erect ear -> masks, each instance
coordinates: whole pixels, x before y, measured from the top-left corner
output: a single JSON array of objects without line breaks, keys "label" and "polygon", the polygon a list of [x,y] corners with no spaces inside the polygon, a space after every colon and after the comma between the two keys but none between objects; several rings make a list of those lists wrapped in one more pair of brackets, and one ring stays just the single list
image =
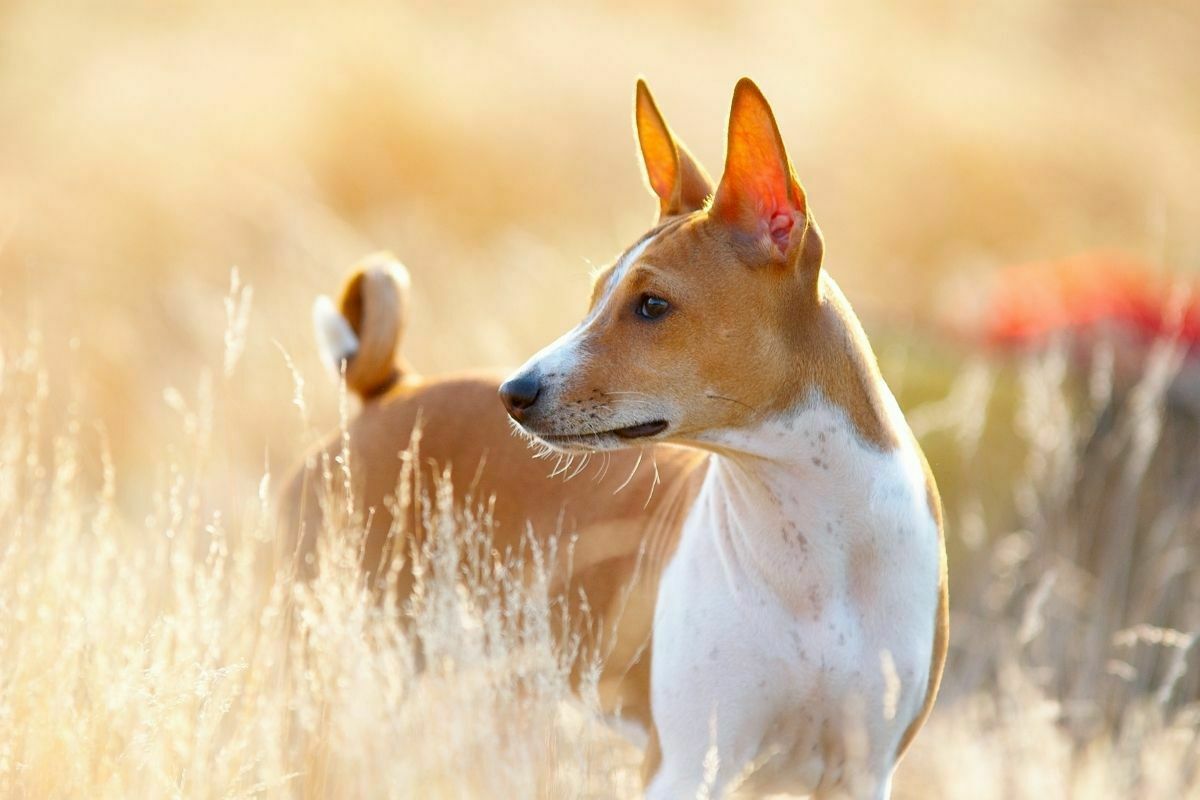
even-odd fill
[{"label": "erect ear", "polygon": [[711,179],[682,143],[677,140],[661,115],[644,80],[638,79],[636,89],[635,112],[635,127],[648,184],[660,201],[660,219],[701,209],[714,190]]},{"label": "erect ear", "polygon": [[742,78],[735,88],[729,122],[725,169],[712,206],[713,216],[752,235],[769,238],[780,257],[786,258],[792,248],[800,244],[807,227],[807,210],[804,192],[791,167],[773,113],[758,87],[749,78]]}]

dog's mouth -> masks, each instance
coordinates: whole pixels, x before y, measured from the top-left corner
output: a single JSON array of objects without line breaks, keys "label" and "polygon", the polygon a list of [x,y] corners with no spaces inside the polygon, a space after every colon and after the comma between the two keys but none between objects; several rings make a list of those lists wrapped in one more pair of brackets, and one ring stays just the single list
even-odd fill
[{"label": "dog's mouth", "polygon": [[649,437],[657,435],[665,431],[668,426],[668,422],[664,420],[655,420],[648,422],[629,426],[612,431],[613,434],[623,439],[629,440]]},{"label": "dog's mouth", "polygon": [[555,447],[588,446],[596,446],[615,439],[630,441],[654,437],[666,431],[669,426],[669,422],[660,419],[614,429],[564,434],[549,434],[532,431],[527,431],[539,439]]}]

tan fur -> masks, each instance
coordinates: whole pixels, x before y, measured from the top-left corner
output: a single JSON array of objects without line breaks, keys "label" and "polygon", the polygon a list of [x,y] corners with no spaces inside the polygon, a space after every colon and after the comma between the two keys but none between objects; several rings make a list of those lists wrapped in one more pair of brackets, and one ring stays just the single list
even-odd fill
[{"label": "tan fur", "polygon": [[713,191],[713,184],[707,173],[686,148],[674,135],[662,116],[645,82],[639,79],[636,88],[635,113],[635,131],[643,158],[642,163],[649,188],[660,198],[660,220],[701,209]]},{"label": "tan fur", "polygon": [[[587,369],[578,370],[564,392],[570,400],[588,406],[601,386],[608,395],[638,391],[673,397],[688,405],[686,426],[673,432],[675,440],[686,441],[705,430],[742,426],[785,409],[814,388],[847,411],[864,439],[881,448],[895,446],[897,436],[884,425],[880,396],[871,386],[881,379],[860,325],[837,287],[820,277],[820,231],[811,223],[801,241],[795,267],[771,262],[758,244],[702,211],[662,224],[655,240],[616,288],[610,287],[612,267],[598,276],[593,294],[593,309],[610,288],[618,294],[607,300],[605,313],[594,320],[587,343],[590,358]],[[677,319],[650,326],[631,312],[643,293],[667,298]]]},{"label": "tan fur", "polygon": [[407,315],[407,296],[389,267],[395,261],[389,254],[382,253],[369,256],[351,270],[339,294],[338,307],[359,339],[359,350],[346,361],[345,378],[348,388],[363,398],[371,398],[386,391],[402,377],[407,368],[397,352]]},{"label": "tan fur", "polygon": [[[549,477],[555,462],[537,459],[524,440],[514,435],[497,397],[498,375],[470,373],[428,379],[411,376],[366,404],[348,426],[351,470],[360,480],[356,488],[361,504],[373,511],[363,555],[364,568],[373,575],[381,566],[392,518],[384,499],[395,495],[401,475],[401,455],[420,421],[422,468],[414,478],[428,488],[445,467],[451,471],[457,503],[471,505],[494,498],[495,551],[519,550],[528,524],[543,547],[554,535],[579,536],[570,574],[565,574],[565,558],[552,590],[577,608],[580,591],[587,595],[591,618],[576,617],[587,646],[608,654],[600,686],[605,709],[649,725],[649,683],[648,656],[657,576],[669,555],[703,473],[703,456],[678,448],[653,447],[643,456],[637,450],[613,454],[607,466],[598,461],[572,480]],[[314,469],[300,469],[289,483],[279,505],[292,516],[284,526],[302,537],[297,547],[302,562],[314,551],[316,534],[323,529],[320,502],[319,452],[335,458],[341,451],[341,434],[335,434],[310,457]],[[413,575],[406,570],[399,575],[401,597],[411,591]],[[421,530],[411,519],[408,530]]]}]

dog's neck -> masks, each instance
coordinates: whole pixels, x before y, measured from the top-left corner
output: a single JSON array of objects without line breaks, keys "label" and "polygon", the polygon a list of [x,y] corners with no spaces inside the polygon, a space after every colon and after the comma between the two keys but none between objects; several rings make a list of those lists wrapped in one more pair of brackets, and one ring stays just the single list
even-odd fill
[{"label": "dog's neck", "polygon": [[888,580],[878,571],[909,546],[905,533],[914,518],[924,514],[924,478],[919,456],[911,445],[883,451],[862,439],[846,412],[816,393],[790,411],[767,420],[752,430],[715,432],[707,447],[713,451],[710,468],[683,537],[718,558],[731,595],[755,604],[764,602],[763,589],[798,618],[813,618],[831,607],[829,603],[860,603]]},{"label": "dog's neck", "polygon": [[[836,359],[822,359],[843,371],[837,387],[855,386],[861,393],[845,406],[817,381],[807,385],[791,405],[745,427],[706,432],[693,444],[713,453],[710,471],[698,502],[696,531],[686,534],[716,537],[713,543],[730,563],[751,571],[782,594],[790,593],[798,563],[818,565],[836,575],[852,572],[851,561],[856,542],[896,528],[896,521],[916,504],[924,504],[924,474],[920,459],[897,402],[880,376],[857,320],[832,282],[825,328],[833,345],[850,348]],[[810,601],[794,597],[791,604],[802,606]]]},{"label": "dog's neck", "polygon": [[818,391],[813,389],[808,397],[789,410],[772,416],[749,428],[711,432],[697,444],[712,452],[716,473],[729,492],[739,495],[765,509],[780,508],[790,503],[809,501],[824,506],[834,506],[872,477],[861,472],[863,459],[872,455],[883,456],[887,453],[863,439],[848,414]]},{"label": "dog's neck", "polygon": [[863,451],[886,452],[901,449],[910,440],[903,414],[880,374],[861,325],[833,280],[822,274],[820,309],[812,317],[815,321],[805,333],[812,352],[796,354],[794,373],[800,376],[791,402],[743,427],[704,432],[688,443],[714,453],[730,476],[759,485],[760,489],[776,496],[796,494],[796,482],[813,491],[828,484],[844,483],[853,464]]}]

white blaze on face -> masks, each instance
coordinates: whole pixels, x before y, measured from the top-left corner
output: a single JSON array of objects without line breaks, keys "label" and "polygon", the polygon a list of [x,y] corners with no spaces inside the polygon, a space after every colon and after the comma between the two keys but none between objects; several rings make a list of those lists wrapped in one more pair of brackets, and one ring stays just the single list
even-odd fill
[{"label": "white blaze on face", "polygon": [[585,334],[592,321],[598,317],[631,266],[636,262],[657,236],[649,234],[629,250],[620,258],[608,279],[604,292],[589,315],[575,327],[531,357],[516,373],[521,374],[535,372],[543,377],[545,389],[553,391],[556,385],[564,381],[583,363],[587,356]]}]

